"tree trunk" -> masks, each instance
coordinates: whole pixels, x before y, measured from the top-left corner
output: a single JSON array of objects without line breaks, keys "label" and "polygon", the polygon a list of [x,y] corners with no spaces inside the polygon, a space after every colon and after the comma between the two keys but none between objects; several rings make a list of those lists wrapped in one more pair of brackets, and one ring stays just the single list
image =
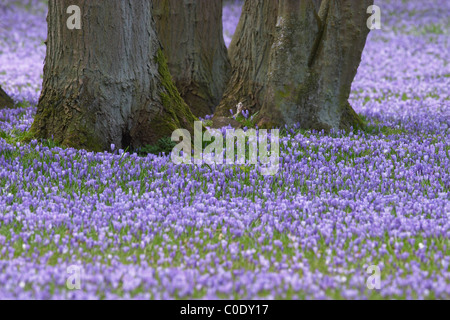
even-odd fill
[{"label": "tree trunk", "polygon": [[169,69],[173,77],[175,84],[184,100],[188,104],[195,115],[202,116],[212,114],[220,101],[229,78],[230,64],[223,37],[222,14],[223,5],[222,0],[153,0],[154,13],[158,34],[163,46],[165,54],[168,60]]},{"label": "tree trunk", "polygon": [[[259,111],[257,122],[260,127],[271,127],[300,124],[302,128],[319,130],[344,129],[361,126],[361,121],[348,102],[351,86],[359,66],[369,30],[366,25],[368,8],[374,0],[273,0],[278,4],[277,9],[256,11],[252,7],[253,1],[247,0],[241,23],[247,20],[252,21],[249,26],[253,30],[258,30],[261,23],[271,36],[259,44],[249,43],[241,38],[247,31],[239,30],[234,40],[236,47],[233,52],[246,52],[241,56],[250,58],[240,60],[232,58],[233,74],[249,61],[251,66],[263,74],[253,75],[248,79],[232,77],[224,99],[221,104],[222,110],[230,109],[230,105],[241,102],[254,114]],[[257,98],[253,103],[247,98],[249,94],[243,95],[229,89],[236,88],[251,88]],[[270,11],[275,18],[267,22],[264,18]],[[233,91],[237,100],[232,100]],[[260,18],[254,18],[254,14],[259,14]],[[254,91],[255,83],[259,89]],[[261,51],[260,47],[267,48]]]},{"label": "tree trunk", "polygon": [[279,0],[247,0],[244,4],[241,17],[234,36],[229,48],[229,54],[232,68],[231,77],[223,98],[215,113],[215,117],[225,117],[230,116],[230,109],[236,114],[237,106],[240,102],[249,110],[253,113],[257,112],[260,108],[261,102],[264,95],[267,78],[271,46],[274,40],[274,34],[277,17],[277,13]]},{"label": "tree trunk", "polygon": [[5,93],[1,87],[0,88],[0,109],[7,108],[12,108],[14,105],[14,101]]},{"label": "tree trunk", "polygon": [[[192,129],[194,118],[188,107],[183,101],[173,83],[157,35],[151,9],[152,0],[91,1],[87,0],[49,0],[47,55],[44,70],[43,87],[32,131],[39,138],[52,138],[67,146],[97,151],[109,150],[111,143],[119,147],[136,147],[155,143],[161,137],[170,136],[173,130],[180,128]],[[65,23],[70,16],[66,11],[70,5],[80,6],[82,20],[81,29],[69,30]]]},{"label": "tree trunk", "polygon": [[258,124],[262,127],[267,127],[300,124],[302,128],[328,131],[361,127],[363,124],[348,102],[351,91],[351,87],[361,61],[362,54],[369,31],[366,25],[368,8],[374,0],[322,0],[319,12],[315,12],[315,4],[310,1],[281,0],[277,28],[277,42],[272,51],[266,95],[262,106]]}]

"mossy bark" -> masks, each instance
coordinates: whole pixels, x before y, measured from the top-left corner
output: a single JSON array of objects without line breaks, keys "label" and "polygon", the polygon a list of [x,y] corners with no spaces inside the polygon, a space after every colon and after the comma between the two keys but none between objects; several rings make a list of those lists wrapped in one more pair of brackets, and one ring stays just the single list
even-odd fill
[{"label": "mossy bark", "polygon": [[317,13],[317,3],[309,1],[281,0],[277,28],[277,40],[271,53],[268,84],[265,98],[261,108],[258,124],[262,127],[290,125],[299,123],[303,129],[330,130],[357,128],[363,126],[361,121],[348,102],[351,91],[351,86],[358,69],[369,31],[366,25],[368,8],[374,0],[323,0]]},{"label": "mossy bark", "polygon": [[0,109],[7,108],[12,108],[14,105],[14,101],[6,94],[0,86]]},{"label": "mossy bark", "polygon": [[190,106],[192,112],[197,116],[211,115],[220,101],[229,78],[230,64],[223,37],[222,14],[223,0],[153,0],[153,10],[158,34],[163,46],[165,54],[168,60],[168,65],[176,86],[185,102]]},{"label": "mossy bark", "polygon": [[[174,128],[192,129],[195,118],[180,96],[172,82],[156,31],[151,9],[152,4],[150,0],[97,1],[81,0],[49,0],[47,57],[45,62],[43,87],[36,116],[31,130],[37,138],[52,138],[66,146],[97,151],[109,150],[112,143],[118,148],[135,147],[156,143],[159,138],[169,136]],[[82,30],[69,30],[66,25],[66,9],[72,5],[80,6],[82,14]]]},{"label": "mossy bark", "polygon": [[279,0],[247,0],[244,4],[241,17],[234,36],[228,51],[230,57],[232,70],[231,77],[222,100],[215,113],[215,117],[230,117],[230,109],[236,114],[237,104],[242,103],[249,110],[254,113],[260,109],[261,103],[264,96],[266,86],[270,54],[272,44],[274,40]]},{"label": "mossy bark", "polygon": [[[267,7],[270,1],[259,3],[254,8],[254,1],[247,0],[240,25],[248,24],[246,30],[238,29],[233,41],[236,47],[229,51],[239,54],[240,59],[232,57],[233,75],[221,105],[220,115],[229,115],[229,110],[240,102],[254,114],[258,112],[257,123],[260,127],[278,127],[300,123],[302,128],[328,131],[332,129],[347,129],[359,127],[363,124],[348,102],[351,90],[351,86],[361,61],[362,54],[369,31],[366,25],[368,8],[374,0],[273,0],[271,10]],[[259,73],[248,73],[241,75],[247,64]],[[265,36],[258,39],[260,28]],[[249,42],[248,38],[258,40]],[[253,93],[254,99],[248,99]]]}]

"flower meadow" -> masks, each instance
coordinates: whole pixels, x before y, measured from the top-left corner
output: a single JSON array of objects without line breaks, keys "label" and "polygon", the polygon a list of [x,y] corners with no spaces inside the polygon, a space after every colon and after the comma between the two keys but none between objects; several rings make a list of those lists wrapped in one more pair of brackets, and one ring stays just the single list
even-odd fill
[{"label": "flower meadow", "polygon": [[[350,103],[367,124],[366,131],[336,132],[329,135],[292,128],[285,129],[281,138],[281,168],[275,176],[262,176],[254,166],[202,166],[174,165],[167,155],[139,155],[121,150],[99,153],[63,148],[52,141],[21,142],[32,124],[41,86],[46,34],[46,6],[37,0],[0,2],[0,84],[18,103],[18,108],[0,110],[0,299],[450,299],[450,68],[449,31],[450,1],[376,1],[382,10],[382,29],[371,32],[353,90]],[[224,2],[224,36],[228,45],[238,21],[242,2]],[[380,288],[372,290],[367,287],[371,265],[379,268],[381,279]],[[68,269],[74,266],[80,269],[80,290],[70,290]]]}]

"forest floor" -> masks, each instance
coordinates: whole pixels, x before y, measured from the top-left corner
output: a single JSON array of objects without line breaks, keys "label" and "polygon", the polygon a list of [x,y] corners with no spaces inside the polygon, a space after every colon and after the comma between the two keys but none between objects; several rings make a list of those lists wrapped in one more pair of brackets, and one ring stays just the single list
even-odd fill
[{"label": "forest floor", "polygon": [[[0,84],[18,103],[18,108],[0,110],[0,298],[79,299],[257,298],[406,299],[450,299],[450,98],[449,1],[376,1],[382,10],[382,29],[371,33],[353,89],[351,103],[367,124],[366,131],[329,136],[291,129],[283,135],[281,145],[281,169],[274,177],[261,176],[252,166],[175,166],[169,157],[150,155],[144,157],[122,151],[95,153],[62,148],[51,141],[20,142],[32,123],[41,86],[46,34],[46,7],[39,1],[31,0],[22,6],[18,0],[7,7],[0,6]],[[224,15],[225,38],[228,44],[239,17],[239,3],[226,4]],[[371,290],[367,285],[380,271],[380,289]],[[81,290],[70,290],[77,281],[79,270]]]}]

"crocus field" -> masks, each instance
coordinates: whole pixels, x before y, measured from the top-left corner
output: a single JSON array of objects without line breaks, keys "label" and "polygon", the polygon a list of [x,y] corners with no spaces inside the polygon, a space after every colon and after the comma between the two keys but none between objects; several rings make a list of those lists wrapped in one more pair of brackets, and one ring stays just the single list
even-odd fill
[{"label": "crocus field", "polygon": [[[46,5],[36,0],[11,1],[0,1],[0,86],[18,102],[18,108],[0,110],[0,299],[450,299],[450,49],[450,2],[437,0],[377,1],[382,10],[382,29],[371,32],[353,90],[351,103],[367,124],[367,130],[352,133],[340,132],[329,135],[287,128],[281,138],[281,168],[275,176],[263,176],[252,166],[200,166],[174,165],[169,156],[141,156],[121,150],[99,153],[62,148],[52,141],[23,142],[32,123],[41,87],[46,34]],[[241,2],[226,2],[224,12],[224,35],[228,45],[240,15]],[[81,290],[68,290],[69,266],[82,267]],[[378,266],[381,272],[381,290],[367,288],[368,266]]]}]

